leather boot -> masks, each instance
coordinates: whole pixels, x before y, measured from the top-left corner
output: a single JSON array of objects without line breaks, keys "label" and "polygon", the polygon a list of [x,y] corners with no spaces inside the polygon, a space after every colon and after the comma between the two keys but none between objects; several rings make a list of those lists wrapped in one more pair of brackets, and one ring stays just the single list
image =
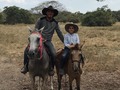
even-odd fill
[{"label": "leather boot", "polygon": [[28,71],[27,65],[24,65],[22,69],[21,68],[21,73],[26,74]]}]

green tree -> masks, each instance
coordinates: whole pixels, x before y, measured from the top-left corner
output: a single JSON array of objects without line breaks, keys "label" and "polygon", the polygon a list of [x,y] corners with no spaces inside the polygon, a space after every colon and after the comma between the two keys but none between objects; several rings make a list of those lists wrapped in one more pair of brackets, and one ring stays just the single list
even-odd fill
[{"label": "green tree", "polygon": [[17,23],[17,20],[19,17],[18,13],[19,15],[19,8],[15,6],[11,6],[13,7],[5,7],[3,12],[6,14],[6,23],[10,24],[14,24]]},{"label": "green tree", "polygon": [[6,16],[6,23],[10,24],[23,23],[27,23],[25,24],[30,23],[34,23],[34,19],[32,15],[28,10],[22,9],[18,7],[14,6],[9,6],[11,7],[5,7],[3,12]]},{"label": "green tree", "polygon": [[1,11],[0,13],[0,24],[4,23],[5,21],[5,16]]},{"label": "green tree", "polygon": [[113,16],[116,21],[120,22],[120,10],[118,11],[112,11]]},{"label": "green tree", "polygon": [[18,23],[23,23],[28,24],[36,22],[35,21],[33,16],[28,10],[20,9],[19,12],[20,15],[18,16],[20,16],[18,21],[20,22]]},{"label": "green tree", "polygon": [[109,9],[105,6],[101,7],[103,8],[98,8],[97,10],[93,12],[89,12],[85,14],[83,20],[82,21],[82,25],[89,26],[111,26],[114,22],[115,24],[114,19],[115,18],[113,18],[111,10]]},{"label": "green tree", "polygon": [[69,22],[78,23],[80,21],[78,15],[77,14],[66,11],[61,11],[63,12],[59,12],[58,16],[55,17],[57,21],[62,22]]}]

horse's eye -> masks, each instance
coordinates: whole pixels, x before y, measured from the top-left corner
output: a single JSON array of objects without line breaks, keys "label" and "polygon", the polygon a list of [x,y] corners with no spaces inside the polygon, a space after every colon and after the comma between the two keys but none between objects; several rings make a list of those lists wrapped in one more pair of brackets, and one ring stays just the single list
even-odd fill
[{"label": "horse's eye", "polygon": [[81,52],[78,53],[81,54]]},{"label": "horse's eye", "polygon": [[41,41],[40,40],[40,38],[37,38],[37,42]]},{"label": "horse's eye", "polygon": [[30,38],[28,38],[29,43],[30,42]]}]

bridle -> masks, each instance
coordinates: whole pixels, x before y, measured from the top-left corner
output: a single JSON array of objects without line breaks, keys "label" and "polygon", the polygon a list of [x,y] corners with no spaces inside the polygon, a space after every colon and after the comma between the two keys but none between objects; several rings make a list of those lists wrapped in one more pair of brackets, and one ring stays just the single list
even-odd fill
[{"label": "bridle", "polygon": [[[38,34],[40,39],[39,41],[39,45],[37,49],[37,55],[40,55],[39,61],[40,60],[42,59],[43,48],[44,50],[43,46],[42,42],[43,44],[43,39],[41,33],[37,32],[33,32],[30,34]],[[28,51],[30,47],[30,43],[28,46]]]},{"label": "bridle", "polygon": [[[75,59],[73,59],[72,53],[70,56],[70,59],[72,63],[72,67],[74,68],[74,66],[73,66],[75,62],[79,63],[77,64],[80,65],[80,59],[81,58]],[[79,67],[78,65],[78,70],[73,72],[77,73],[80,73],[80,66]]]},{"label": "bridle", "polygon": [[[79,62],[81,60],[77,59],[73,60],[72,55],[71,53],[70,59],[72,60],[72,64],[74,62]],[[72,51],[71,49],[70,54]]]}]

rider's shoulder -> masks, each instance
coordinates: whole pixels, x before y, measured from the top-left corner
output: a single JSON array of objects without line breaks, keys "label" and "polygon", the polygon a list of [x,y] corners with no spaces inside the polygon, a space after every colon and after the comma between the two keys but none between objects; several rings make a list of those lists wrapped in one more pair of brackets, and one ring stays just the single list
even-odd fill
[{"label": "rider's shoulder", "polygon": [[46,19],[46,17],[41,17],[40,20]]},{"label": "rider's shoulder", "polygon": [[57,24],[58,24],[58,20],[57,22],[54,18],[53,21]]}]

